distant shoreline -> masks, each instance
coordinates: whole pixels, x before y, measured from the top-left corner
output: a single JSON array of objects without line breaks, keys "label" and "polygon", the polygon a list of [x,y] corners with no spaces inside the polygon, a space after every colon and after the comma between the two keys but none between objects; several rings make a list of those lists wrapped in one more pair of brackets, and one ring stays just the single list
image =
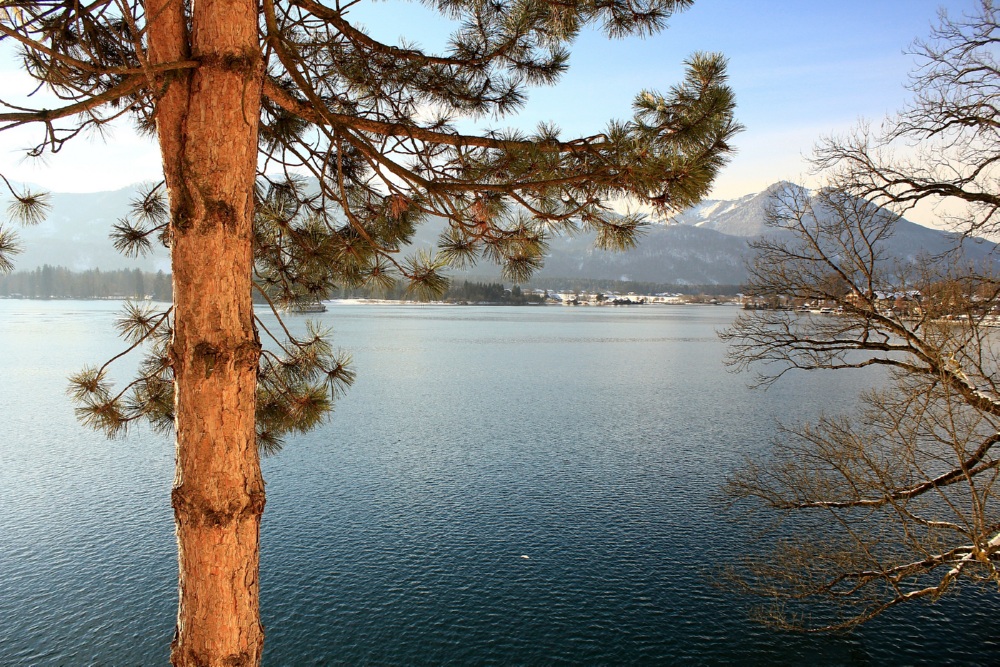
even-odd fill
[{"label": "distant shoreline", "polygon": [[[671,302],[650,301],[642,303],[616,304],[611,302],[599,303],[581,302],[575,305],[552,302],[542,303],[537,302],[519,303],[479,301],[422,301],[364,298],[338,298],[321,301],[324,305],[333,306],[370,305],[425,307],[430,306],[453,306],[457,307],[476,306],[484,306],[495,307],[499,306],[522,307],[552,307],[583,308],[594,307],[603,308],[608,307],[653,306],[739,306],[739,302],[719,301],[714,303],[704,302],[687,302],[683,301]],[[91,302],[97,301],[120,302],[129,301],[169,304],[172,302],[153,299],[142,299],[134,297],[94,297],[88,298],[66,297],[42,297],[0,296],[0,301],[28,301],[43,302],[58,301]],[[269,310],[267,303],[255,303],[254,306],[263,310]],[[298,315],[313,315],[318,313],[294,313]]]}]

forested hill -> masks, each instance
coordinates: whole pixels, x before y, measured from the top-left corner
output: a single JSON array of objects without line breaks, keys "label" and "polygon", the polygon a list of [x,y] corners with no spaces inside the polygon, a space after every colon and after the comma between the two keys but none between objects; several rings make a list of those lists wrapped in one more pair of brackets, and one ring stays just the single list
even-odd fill
[{"label": "forested hill", "polygon": [[[623,254],[594,249],[592,234],[552,238],[543,268],[533,281],[538,284],[557,279],[642,282],[679,285],[731,285],[745,282],[744,262],[749,252],[748,241],[766,231],[764,211],[773,190],[789,184],[777,184],[766,191],[732,200],[709,200],[677,216],[671,224],[653,224],[634,249]],[[99,268],[103,271],[136,267],[148,273],[169,272],[169,256],[161,246],[146,258],[125,258],[116,251],[107,235],[119,217],[126,215],[135,187],[116,191],[84,194],[52,193],[52,208],[46,222],[20,231],[25,252],[15,258],[16,269],[32,271],[45,265],[62,266],[77,271]],[[958,238],[953,234],[900,220],[887,248],[892,256],[910,262],[921,253],[936,254],[954,246]],[[450,272],[453,280],[498,280],[499,268],[484,260],[470,270]],[[978,263],[994,261],[995,244],[983,241],[963,244],[964,257]],[[427,248],[434,245],[444,223],[432,220],[418,229],[412,245]]]}]

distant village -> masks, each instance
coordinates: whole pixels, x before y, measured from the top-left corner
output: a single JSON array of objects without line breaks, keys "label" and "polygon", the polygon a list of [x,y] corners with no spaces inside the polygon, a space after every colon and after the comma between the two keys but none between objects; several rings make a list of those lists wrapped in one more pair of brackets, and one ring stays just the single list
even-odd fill
[{"label": "distant village", "polygon": [[[501,303],[521,301],[527,305],[599,306],[634,306],[660,304],[678,304],[739,305],[743,301],[738,297],[729,297],[700,294],[696,295],[688,294],[664,292],[652,294],[644,294],[632,292],[604,291],[589,292],[573,291],[558,291],[543,289],[522,290],[516,287],[504,290],[504,298]],[[484,302],[453,301],[457,303],[490,303]]]},{"label": "distant village", "polygon": [[877,312],[885,316],[905,319],[928,318],[940,320],[959,320],[974,318],[986,324],[1000,324],[1000,307],[994,294],[980,293],[969,287],[943,281],[933,285],[933,292],[925,294],[918,290],[874,290],[869,298],[856,292],[845,295],[838,300],[804,299],[781,295],[773,295],[765,298],[751,295],[741,295],[739,301],[745,310],[776,310],[831,315],[843,314],[845,308],[872,301]]}]

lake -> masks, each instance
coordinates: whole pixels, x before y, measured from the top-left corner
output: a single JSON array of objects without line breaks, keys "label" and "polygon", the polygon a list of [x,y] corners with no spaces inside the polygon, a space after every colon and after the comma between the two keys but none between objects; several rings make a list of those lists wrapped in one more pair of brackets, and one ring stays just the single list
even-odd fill
[{"label": "lake", "polygon": [[[712,585],[709,574],[750,540],[717,497],[720,484],[745,455],[766,447],[778,420],[804,419],[824,409],[850,409],[858,389],[879,379],[876,374],[794,374],[767,392],[751,391],[722,367],[724,347],[716,335],[738,312],[733,307],[649,306],[639,308],[473,307],[337,304],[315,318],[334,328],[336,345],[352,353],[358,379],[326,425],[297,439],[263,463],[268,497],[262,529],[261,591],[267,665],[614,664],[981,664],[1000,661],[1000,604],[995,595],[970,595],[902,608],[851,634],[807,636],[773,631],[748,621],[748,601]],[[123,347],[114,335],[115,302],[0,301],[0,509],[0,665],[151,665],[167,663],[176,603],[175,543],[169,498],[173,472],[172,441],[141,429],[110,442],[76,424],[65,390],[67,374],[103,361]],[[304,328],[304,316],[289,316],[292,327]]]}]

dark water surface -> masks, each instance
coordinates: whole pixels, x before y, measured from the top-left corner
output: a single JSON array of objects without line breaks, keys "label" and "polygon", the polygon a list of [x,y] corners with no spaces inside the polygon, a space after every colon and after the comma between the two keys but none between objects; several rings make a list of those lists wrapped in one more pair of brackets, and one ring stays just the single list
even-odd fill
[{"label": "dark water surface", "polygon": [[[714,334],[735,316],[731,307],[653,307],[638,309],[437,307],[337,305],[318,318],[334,327],[336,343],[353,354],[359,378],[327,426],[291,442],[283,453],[264,462],[268,501],[262,531],[262,601],[268,665],[611,664],[988,664],[1000,661],[1000,605],[995,596],[972,596],[900,609],[852,635],[806,636],[773,632],[747,621],[747,602],[712,587],[704,573],[746,547],[748,538],[724,513],[714,494],[744,454],[765,447],[778,417],[787,420],[851,404],[856,389],[877,377],[798,375],[766,392],[750,392],[721,366],[723,347]],[[173,472],[172,442],[140,430],[111,443],[77,426],[65,390],[67,374],[118,351],[112,328],[117,306],[111,303],[0,301],[0,665],[166,664],[176,601],[175,549],[169,495]]]}]

